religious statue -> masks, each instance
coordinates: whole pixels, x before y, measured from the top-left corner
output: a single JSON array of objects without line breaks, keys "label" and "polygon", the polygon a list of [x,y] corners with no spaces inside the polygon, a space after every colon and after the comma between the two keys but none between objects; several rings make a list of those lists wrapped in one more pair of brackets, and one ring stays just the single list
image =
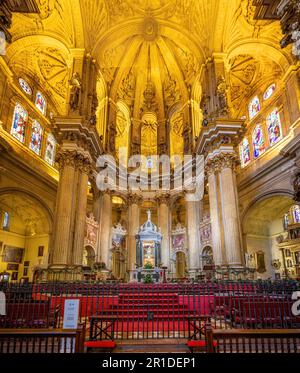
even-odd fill
[{"label": "religious statue", "polygon": [[78,73],[75,73],[72,77],[69,83],[71,86],[70,105],[72,111],[74,112],[78,109],[79,105],[80,96],[81,90],[81,82],[80,77]]},{"label": "religious statue", "polygon": [[298,202],[300,202],[300,173],[298,173],[295,177],[293,185],[294,189],[294,200]]},{"label": "religious statue", "polygon": [[222,75],[218,78],[217,85],[217,91],[216,93],[218,101],[218,115],[224,115],[228,114],[228,108],[227,91],[227,87],[225,79]]}]

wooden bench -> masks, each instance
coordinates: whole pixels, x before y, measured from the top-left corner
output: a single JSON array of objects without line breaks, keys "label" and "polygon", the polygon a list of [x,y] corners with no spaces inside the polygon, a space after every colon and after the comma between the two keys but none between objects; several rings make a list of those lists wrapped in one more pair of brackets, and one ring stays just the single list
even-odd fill
[{"label": "wooden bench", "polygon": [[206,345],[208,353],[222,352],[225,353],[285,353],[300,353],[300,329],[213,329],[210,324],[207,324],[205,332],[207,345]]},{"label": "wooden bench", "polygon": [[81,325],[75,330],[53,329],[0,329],[0,353],[84,353],[85,329],[85,325]]},{"label": "wooden bench", "polygon": [[44,301],[42,302],[27,302],[11,303],[7,303],[6,308],[6,316],[0,316],[0,327],[5,328],[42,328],[57,327],[58,316],[61,308],[60,305],[57,306],[53,309],[50,308],[50,301]]}]

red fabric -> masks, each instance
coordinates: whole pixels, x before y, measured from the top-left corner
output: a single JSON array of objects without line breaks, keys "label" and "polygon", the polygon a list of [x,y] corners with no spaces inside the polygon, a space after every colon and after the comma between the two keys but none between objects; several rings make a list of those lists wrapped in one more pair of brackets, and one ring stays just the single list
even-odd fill
[{"label": "red fabric", "polygon": [[[200,347],[206,347],[206,341],[204,340],[192,340],[187,342],[188,347],[193,347],[191,348]],[[217,347],[217,341],[213,341],[213,346],[216,347]]]},{"label": "red fabric", "polygon": [[87,341],[89,342],[85,342],[85,346],[89,348],[114,348],[116,347],[116,343],[113,341]]}]

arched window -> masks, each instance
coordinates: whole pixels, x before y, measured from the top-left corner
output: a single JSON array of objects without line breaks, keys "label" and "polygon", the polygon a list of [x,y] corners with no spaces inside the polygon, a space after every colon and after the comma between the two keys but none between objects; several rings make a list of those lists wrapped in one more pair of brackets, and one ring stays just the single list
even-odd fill
[{"label": "arched window", "polygon": [[291,210],[291,214],[293,218],[293,223],[297,224],[300,223],[300,207],[299,205],[296,205],[292,206]]},{"label": "arched window", "polygon": [[47,138],[46,144],[45,157],[46,162],[53,166],[54,165],[55,157],[56,145],[56,141],[53,135],[51,134],[49,134]]},{"label": "arched window", "polygon": [[5,212],[4,215],[2,225],[2,229],[5,230],[9,230],[9,217],[10,217],[8,212]]},{"label": "arched window", "polygon": [[44,115],[46,114],[46,101],[42,94],[40,93],[42,92],[37,92],[35,104],[39,111]]},{"label": "arched window", "polygon": [[277,143],[282,138],[282,134],[280,116],[278,111],[276,108],[267,118],[267,125],[269,138],[270,144],[271,146]]},{"label": "arched window", "polygon": [[254,158],[258,158],[259,156],[265,152],[265,146],[264,137],[262,129],[260,125],[257,125],[254,130],[252,135],[254,155]]},{"label": "arched window", "polygon": [[19,80],[19,84],[22,89],[27,95],[31,96],[32,94],[32,90],[28,83],[23,79],[21,77]]},{"label": "arched window", "polygon": [[265,92],[263,96],[264,101],[265,100],[268,100],[273,94],[275,92],[276,86],[277,85],[273,84],[269,86]]},{"label": "arched window", "polygon": [[12,126],[11,130],[11,134],[21,142],[24,143],[25,141],[25,128],[28,116],[27,112],[21,105],[17,103],[15,107],[14,113]]},{"label": "arched window", "polygon": [[250,120],[254,118],[260,111],[261,108],[260,103],[258,96],[257,96],[253,98],[249,105],[249,114]]},{"label": "arched window", "polygon": [[249,142],[247,138],[244,138],[241,144],[240,145],[240,154],[241,164],[242,168],[243,168],[249,164],[251,159],[250,156],[250,147]]},{"label": "arched window", "polygon": [[40,155],[41,151],[42,138],[43,130],[40,124],[35,120],[34,120],[32,124],[32,128],[30,146],[29,144],[30,149],[36,153],[38,155]]}]

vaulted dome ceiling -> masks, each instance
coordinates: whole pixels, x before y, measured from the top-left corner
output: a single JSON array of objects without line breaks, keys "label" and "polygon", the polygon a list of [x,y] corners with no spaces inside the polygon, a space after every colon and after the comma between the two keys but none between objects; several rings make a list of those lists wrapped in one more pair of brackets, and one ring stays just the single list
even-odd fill
[{"label": "vaulted dome ceiling", "polygon": [[144,18],[128,26],[124,30],[117,29],[99,43],[99,57],[101,69],[106,80],[110,85],[110,97],[115,101],[122,98],[129,106],[133,105],[132,116],[137,117],[145,102],[145,93],[147,86],[152,85],[154,100],[158,106],[159,117],[164,117],[165,111],[178,101],[187,102],[188,98],[188,86],[192,84],[200,68],[201,54],[196,48],[190,48],[192,43],[182,34],[168,28],[151,15],[146,15]]}]

